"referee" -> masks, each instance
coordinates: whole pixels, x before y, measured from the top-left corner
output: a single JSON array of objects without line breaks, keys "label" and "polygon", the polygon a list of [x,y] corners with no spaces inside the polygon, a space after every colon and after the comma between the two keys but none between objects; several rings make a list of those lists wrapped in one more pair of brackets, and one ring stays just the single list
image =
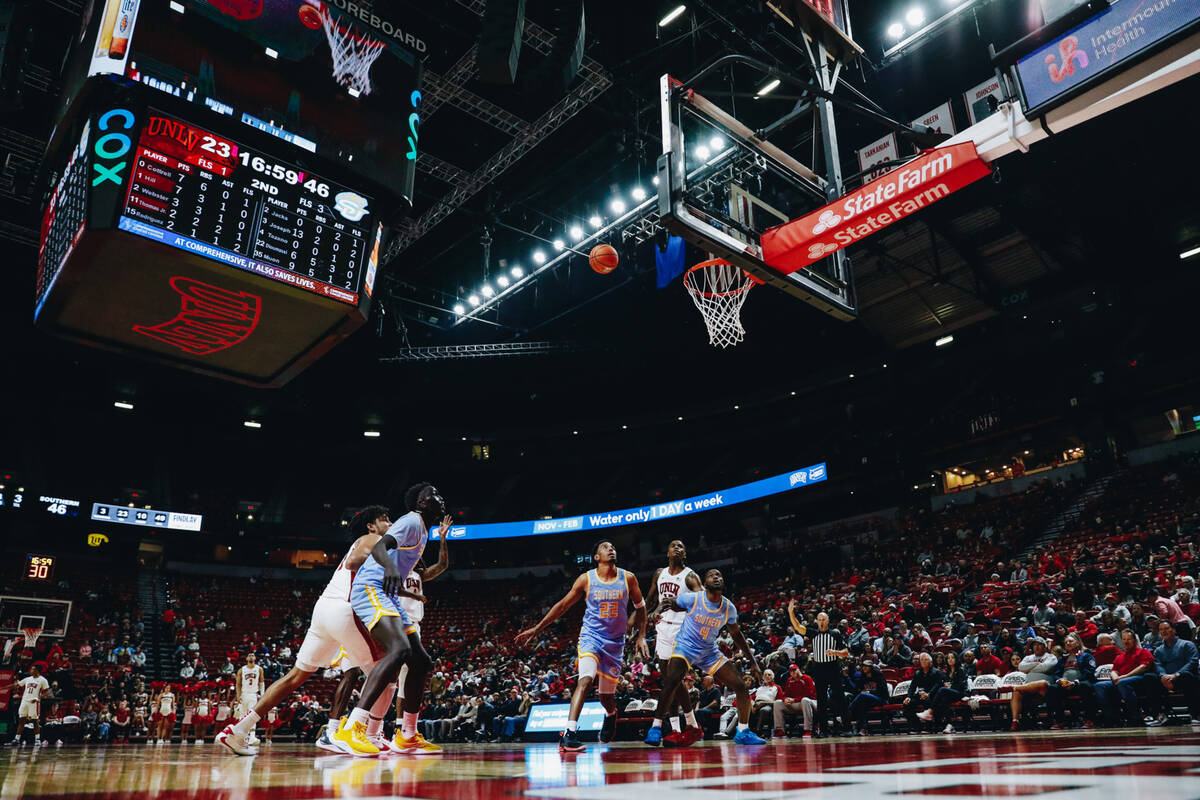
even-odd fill
[{"label": "referee", "polygon": [[[809,672],[815,684],[818,704],[814,735],[831,735],[828,717],[830,700],[834,715],[847,722],[848,716],[843,688],[840,659],[849,656],[846,639],[840,630],[830,628],[830,618],[824,611],[817,615],[817,630],[811,636],[809,646],[811,655]],[[796,600],[792,598],[788,607],[789,617],[793,628],[806,637],[809,632],[795,615]]]}]

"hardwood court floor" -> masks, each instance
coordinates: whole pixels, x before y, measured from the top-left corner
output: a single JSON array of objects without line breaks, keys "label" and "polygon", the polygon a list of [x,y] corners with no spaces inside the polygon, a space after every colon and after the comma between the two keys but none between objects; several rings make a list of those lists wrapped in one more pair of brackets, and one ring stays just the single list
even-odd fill
[{"label": "hardwood court floor", "polygon": [[656,750],[640,744],[591,745],[585,753],[561,756],[554,745],[452,745],[442,758],[357,759],[325,753],[308,744],[264,744],[258,757],[236,758],[210,744],[83,746],[7,748],[0,752],[0,797],[115,799],[277,800],[361,797],[418,798],[560,798],[578,800],[767,800],[774,797],[798,800],[896,800],[921,796],[935,800],[961,800],[996,797],[1047,800],[1200,800],[1200,732],[1186,726],[1153,730],[905,737],[895,736],[810,741],[786,740],[755,748],[709,741],[684,750]]}]

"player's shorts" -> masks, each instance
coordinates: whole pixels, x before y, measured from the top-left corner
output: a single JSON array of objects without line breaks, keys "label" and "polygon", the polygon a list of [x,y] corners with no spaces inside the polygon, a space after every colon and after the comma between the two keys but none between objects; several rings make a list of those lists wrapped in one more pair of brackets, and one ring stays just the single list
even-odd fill
[{"label": "player's shorts", "polygon": [[611,641],[591,634],[581,632],[577,650],[577,663],[579,677],[597,676],[597,693],[604,694],[613,694],[620,676],[623,660],[624,640]]},{"label": "player's shorts", "polygon": [[405,610],[391,597],[385,594],[381,588],[367,583],[357,583],[352,586],[350,597],[350,604],[356,616],[366,627],[369,632],[383,616],[398,617],[406,633],[412,633],[416,630],[412,621]]},{"label": "player's shorts", "polygon": [[19,707],[18,718],[23,719],[40,718],[40,703],[35,700],[27,700],[21,702]]},{"label": "player's shorts", "polygon": [[714,647],[701,652],[696,652],[676,645],[671,657],[683,658],[688,665],[689,669],[698,669],[710,675],[714,675],[723,665],[729,661],[721,652]]},{"label": "player's shorts", "polygon": [[674,650],[677,636],[683,624],[661,620],[656,625],[656,642],[655,653],[657,658],[661,661],[669,660]]},{"label": "player's shorts", "polygon": [[314,606],[310,626],[294,660],[296,667],[307,672],[313,672],[331,665],[346,667],[351,665],[368,671],[377,659],[371,639],[348,602],[339,599],[320,597]]}]

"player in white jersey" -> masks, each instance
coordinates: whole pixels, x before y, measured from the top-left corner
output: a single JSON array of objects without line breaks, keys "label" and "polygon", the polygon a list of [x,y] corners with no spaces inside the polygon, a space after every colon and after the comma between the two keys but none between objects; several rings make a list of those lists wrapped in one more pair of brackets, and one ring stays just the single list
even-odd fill
[{"label": "player in white jersey", "polygon": [[[340,650],[344,650],[349,664],[369,671],[376,659],[376,651],[368,635],[362,628],[348,601],[353,575],[370,555],[373,548],[391,524],[389,511],[379,504],[361,509],[350,522],[351,533],[357,537],[340,563],[314,607],[310,627],[296,656],[295,664],[289,672],[270,686],[257,704],[241,716],[236,724],[226,726],[216,738],[217,742],[238,755],[254,755],[257,751],[248,743],[255,725],[267,712],[276,707],[318,670],[329,666]],[[345,752],[330,739],[338,721],[331,718],[329,729],[323,732],[317,746],[330,745],[324,749]],[[385,713],[393,696],[388,692],[381,705]]]},{"label": "player in white jersey", "polygon": [[263,689],[264,675],[262,667],[257,664],[257,656],[252,652],[247,654],[245,664],[235,672],[234,683],[236,693],[235,714],[240,717],[248,715],[258,701],[259,696]]},{"label": "player in white jersey", "polygon": [[50,686],[37,664],[33,664],[30,668],[30,675],[6,687],[10,691],[18,687],[22,688],[22,694],[18,712],[17,738],[20,738],[26,724],[32,721],[34,729],[34,747],[40,745],[39,737],[41,712],[40,703],[42,698],[49,695]]},{"label": "player in white jersey", "polygon": [[[685,564],[686,548],[680,540],[673,540],[667,545],[668,565],[656,571],[652,580],[650,593],[647,599],[649,607],[654,608],[650,618],[658,618],[656,626],[656,655],[660,662],[660,675],[664,673],[674,650],[677,636],[686,613],[670,609],[668,603],[683,593],[697,591],[703,587],[697,574]],[[686,692],[681,686],[672,699],[667,713],[676,732],[680,731],[679,720],[675,710],[682,710],[690,722],[693,712]],[[656,726],[651,728],[645,740],[647,744],[656,745],[661,744],[662,728]]]}]

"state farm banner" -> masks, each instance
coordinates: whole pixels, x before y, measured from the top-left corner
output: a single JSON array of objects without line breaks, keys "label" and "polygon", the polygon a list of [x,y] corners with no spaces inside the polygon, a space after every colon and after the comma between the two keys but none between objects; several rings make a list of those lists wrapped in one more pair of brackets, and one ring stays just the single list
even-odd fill
[{"label": "state farm banner", "polygon": [[764,262],[787,274],[801,269],[908,216],[989,174],[991,168],[980,159],[973,141],[934,149],[845,196],[800,218],[767,230],[761,240]]}]

